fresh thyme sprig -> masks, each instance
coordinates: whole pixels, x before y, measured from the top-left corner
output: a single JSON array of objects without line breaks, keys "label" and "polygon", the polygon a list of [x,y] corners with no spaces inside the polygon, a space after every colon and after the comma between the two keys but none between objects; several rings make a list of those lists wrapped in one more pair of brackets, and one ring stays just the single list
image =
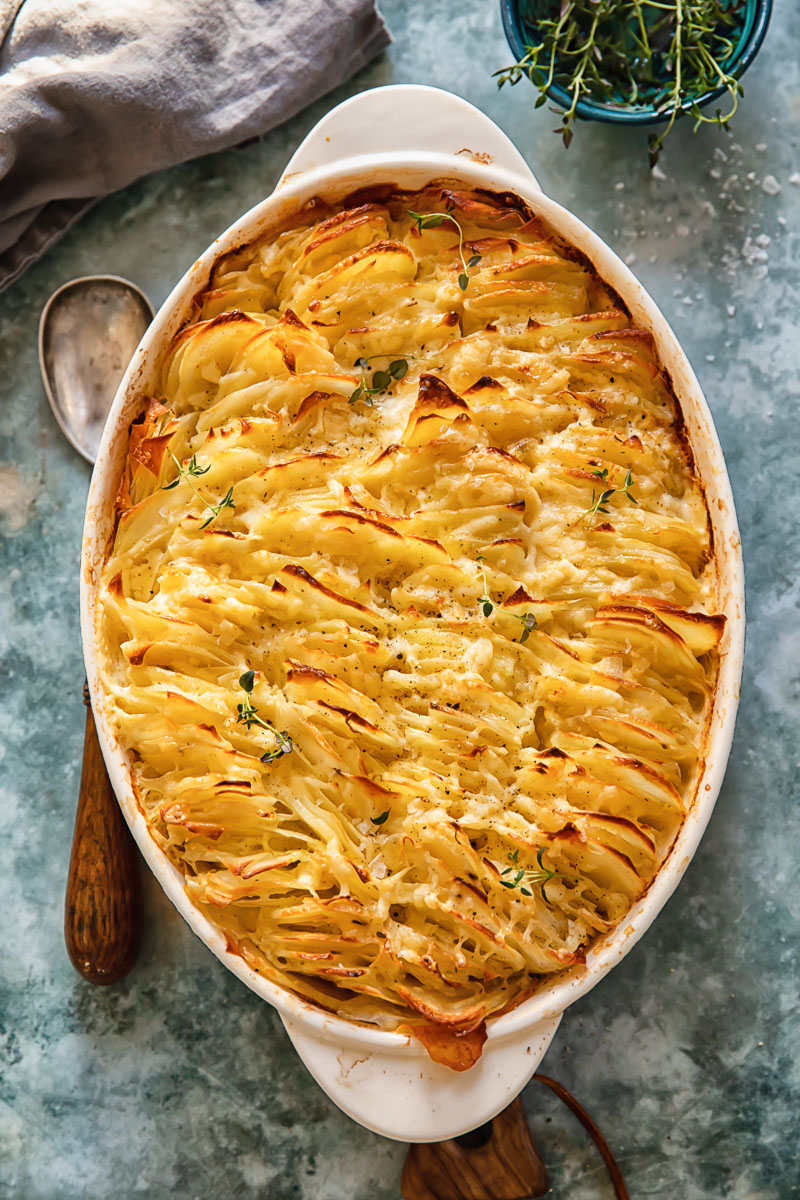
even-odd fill
[{"label": "fresh thyme sprig", "polygon": [[482,574],[484,595],[477,598],[482,607],[483,615],[488,618],[493,612],[495,605],[489,595],[489,590],[487,581],[484,556],[479,552],[476,557],[476,561],[479,563]]},{"label": "fresh thyme sprig", "polygon": [[463,230],[459,221],[450,212],[437,212],[426,214],[421,214],[411,210],[407,210],[410,217],[415,221],[419,233],[425,228],[439,227],[444,221],[450,221],[458,231],[459,239],[458,250],[461,261],[462,271],[458,277],[459,288],[463,291],[467,290],[470,279],[469,271],[480,263],[482,256],[475,253],[466,259],[464,253],[464,239]]},{"label": "fresh thyme sprig", "polygon": [[252,670],[248,670],[239,677],[239,684],[245,693],[245,699],[237,705],[237,723],[244,724],[248,730],[254,725],[260,726],[270,732],[276,739],[276,746],[261,756],[260,761],[264,763],[270,763],[283,756],[292,752],[293,748],[292,738],[287,731],[278,731],[258,714],[258,709],[252,702],[250,698],[254,687],[256,673]]},{"label": "fresh thyme sprig", "polygon": [[[746,0],[546,0],[522,0],[521,13],[524,28],[536,31],[537,40],[526,46],[526,52],[516,64],[495,73],[499,87],[527,76],[538,90],[536,108],[545,104],[549,87],[558,85],[569,97],[558,131],[567,147],[572,140],[578,102],[585,99],[622,109],[650,106],[667,122],[665,130],[648,138],[651,165],[655,165],[663,143],[677,119],[689,112],[697,129],[702,122],[726,127],[735,113],[743,87],[726,65],[735,51],[746,8]],[[703,115],[695,99],[723,87],[731,100],[727,113],[717,108],[713,116]]]},{"label": "fresh thyme sprig", "polygon": [[[616,493],[624,494],[630,503],[638,506],[638,501],[632,494],[630,490],[633,482],[631,470],[628,468],[623,484],[620,488],[608,487],[598,491],[593,487],[592,494],[592,503],[582,516],[582,520],[590,522],[596,514],[608,514],[609,510],[607,504]],[[590,473],[604,484],[608,482],[608,467],[601,470],[596,470]]]},{"label": "fresh thyme sprig", "polygon": [[526,641],[532,631],[537,628],[537,623],[535,615],[529,612],[520,615],[512,614],[517,619],[521,621],[523,625],[523,630],[518,640],[522,645]]},{"label": "fresh thyme sprig", "polygon": [[186,466],[181,464],[171,449],[168,451],[178,470],[178,476],[168,484],[163,485],[161,490],[171,490],[177,487],[181,480],[185,479],[196,496],[211,515],[203,522],[200,528],[205,529],[226,508],[236,509],[233,500],[233,487],[229,488],[225,497],[218,504],[213,505],[207,501],[192,482],[193,478],[206,474],[211,466],[200,467],[194,453]]},{"label": "fresh thyme sprig", "polygon": [[200,467],[196,459],[196,454],[193,454],[187,465],[182,465],[172,451],[169,450],[170,455],[178,467],[179,474],[175,479],[168,484],[163,486],[163,490],[170,490],[176,487],[182,478],[189,476],[195,477],[204,475],[210,470],[210,466]]},{"label": "fresh thyme sprig", "polygon": [[374,371],[369,383],[366,375],[370,362],[378,358],[385,358],[390,356],[380,354],[367,357],[359,357],[354,365],[361,369],[361,382],[353,391],[348,399],[351,404],[363,399],[367,405],[373,406],[373,397],[391,386],[392,382],[402,380],[408,371],[408,362],[406,358],[399,358],[391,361],[386,370]]},{"label": "fresh thyme sprig", "polygon": [[[518,888],[521,894],[530,897],[533,893],[531,889],[538,886],[545,902],[550,904],[545,888],[547,883],[558,876],[558,872],[548,869],[543,862],[544,848],[540,848],[536,855],[538,868],[525,868],[518,866],[519,848],[508,854],[510,865],[502,870],[501,874],[500,885],[510,890]],[[502,878],[510,875],[509,879]]]},{"label": "fresh thyme sprig", "polygon": [[[490,597],[485,567],[485,560],[483,554],[479,552],[476,557],[482,572],[484,594],[478,598],[484,617],[489,618],[497,604]],[[526,641],[532,631],[537,628],[536,616],[528,611],[523,614],[506,613],[522,623],[523,629],[518,641],[522,644]]]}]

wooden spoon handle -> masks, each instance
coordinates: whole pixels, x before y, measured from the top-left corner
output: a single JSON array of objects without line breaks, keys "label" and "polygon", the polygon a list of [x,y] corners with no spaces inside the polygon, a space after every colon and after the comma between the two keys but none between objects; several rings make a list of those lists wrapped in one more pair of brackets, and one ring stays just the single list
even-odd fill
[{"label": "wooden spoon handle", "polygon": [[67,883],[64,926],[67,951],[74,967],[88,981],[97,984],[112,984],[128,974],[137,956],[142,936],[141,887],[136,847],[120,810],[105,767],[86,687],[83,688],[87,714],[81,779]]},{"label": "wooden spoon handle", "polygon": [[543,1195],[548,1189],[547,1173],[532,1141],[521,1099],[517,1099],[489,1123],[458,1138],[442,1142],[411,1145],[400,1182],[403,1200],[525,1200]]}]

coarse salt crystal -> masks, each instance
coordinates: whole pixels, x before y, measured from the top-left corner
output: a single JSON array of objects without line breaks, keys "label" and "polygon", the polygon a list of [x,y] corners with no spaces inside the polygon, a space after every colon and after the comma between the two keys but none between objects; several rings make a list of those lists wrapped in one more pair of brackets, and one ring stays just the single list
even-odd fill
[{"label": "coarse salt crystal", "polygon": [[758,263],[766,263],[769,259],[768,253],[761,245],[757,245],[749,235],[746,237],[741,251],[742,257],[748,266],[752,266]]},{"label": "coarse salt crystal", "polygon": [[768,174],[762,182],[761,187],[763,192],[770,196],[774,196],[778,194],[782,191],[781,185],[773,175]]},{"label": "coarse salt crystal", "polygon": [[727,305],[726,308],[727,315],[731,318],[735,316],[736,310],[735,305]]}]

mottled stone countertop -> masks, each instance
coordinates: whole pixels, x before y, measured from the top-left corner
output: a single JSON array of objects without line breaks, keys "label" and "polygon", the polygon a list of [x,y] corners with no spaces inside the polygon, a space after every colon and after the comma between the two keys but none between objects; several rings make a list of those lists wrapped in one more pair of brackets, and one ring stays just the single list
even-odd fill
[{"label": "mottled stone countertop", "polygon": [[[545,108],[534,112],[528,83],[498,93],[489,73],[509,62],[496,4],[487,0],[387,0],[383,8],[396,42],[369,70],[262,141],[163,172],[107,199],[0,299],[0,759],[0,904],[3,948],[0,984],[0,1196],[6,1200],[265,1198],[272,1200],[387,1200],[397,1198],[405,1148],[360,1129],[330,1103],[302,1067],[275,1013],[224,969],[182,923],[149,875],[145,880],[147,932],[139,964],[122,985],[97,990],[79,980],[66,958],[62,937],[63,894],[81,754],[83,719],[77,561],[89,469],[69,448],[52,420],[39,379],[36,342],[38,316],[51,290],[73,276],[104,271],[131,277],[159,304],[175,280],[220,230],[271,190],[295,145],[328,108],[352,92],[393,81],[430,82],[463,95],[491,115],[514,139],[546,188],[610,242],[640,277],[677,332],[704,386],[726,455],[742,531],[748,590],[748,645],[741,706],[727,778],[706,836],[682,884],[653,928],[610,976],[568,1011],[542,1068],[568,1085],[598,1118],[626,1174],[632,1195],[692,1200],[781,1200],[800,1195],[798,1008],[798,753],[800,636],[797,567],[800,557],[798,314],[800,290],[800,9],[794,0],[778,0],[767,42],[745,81],[746,94],[731,135],[682,127],[672,136],[656,176],[648,171],[643,134],[600,125],[581,126],[568,153],[551,130],[558,120]],[[612,1195],[607,1176],[577,1122],[535,1083],[524,1099],[557,1198],[604,1200]]]}]

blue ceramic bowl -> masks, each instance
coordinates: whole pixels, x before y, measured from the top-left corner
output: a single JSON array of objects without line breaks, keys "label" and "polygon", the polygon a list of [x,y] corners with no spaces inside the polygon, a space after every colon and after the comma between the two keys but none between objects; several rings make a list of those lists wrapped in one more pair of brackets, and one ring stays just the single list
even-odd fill
[{"label": "blue ceramic bowl", "polygon": [[[739,38],[736,48],[724,67],[740,78],[753,61],[764,39],[771,15],[773,0],[747,0],[745,11],[742,17]],[[624,100],[614,103],[580,99],[576,107],[577,116],[586,119],[633,125],[643,125],[663,122],[667,117],[657,113],[651,104],[626,105]],[[516,60],[521,60],[526,52],[526,45],[531,44],[536,36],[535,21],[521,17],[519,0],[499,0],[505,35]],[[723,86],[696,96],[689,96],[680,107],[687,112],[695,103],[702,107],[721,97],[727,91]],[[563,88],[553,84],[546,94],[558,107],[567,110],[571,102]],[[536,0],[529,0],[523,5],[529,14],[537,8]]]}]

